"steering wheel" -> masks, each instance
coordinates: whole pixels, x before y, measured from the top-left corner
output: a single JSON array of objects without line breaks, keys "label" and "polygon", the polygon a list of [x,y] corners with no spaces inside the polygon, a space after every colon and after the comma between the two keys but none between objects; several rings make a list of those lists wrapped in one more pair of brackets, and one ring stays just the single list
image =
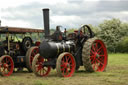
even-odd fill
[{"label": "steering wheel", "polygon": [[81,35],[81,33],[84,37],[91,38],[95,35],[94,34],[91,29],[88,25],[85,25],[81,27],[78,32],[78,35]]}]

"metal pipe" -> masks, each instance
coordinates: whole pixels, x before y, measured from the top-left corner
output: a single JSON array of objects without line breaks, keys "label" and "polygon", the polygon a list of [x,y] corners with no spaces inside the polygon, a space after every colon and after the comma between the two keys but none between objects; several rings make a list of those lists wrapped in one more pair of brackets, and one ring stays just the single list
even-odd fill
[{"label": "metal pipe", "polygon": [[41,10],[43,10],[43,16],[44,22],[44,26],[45,38],[49,38],[50,34],[50,29],[49,31],[50,26],[49,19],[49,10],[50,9],[46,8]]}]

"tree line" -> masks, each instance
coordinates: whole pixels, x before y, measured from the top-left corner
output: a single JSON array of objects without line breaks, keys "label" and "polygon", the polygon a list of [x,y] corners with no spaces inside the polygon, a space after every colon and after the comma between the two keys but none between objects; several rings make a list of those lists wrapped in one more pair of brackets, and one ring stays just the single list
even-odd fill
[{"label": "tree line", "polygon": [[96,33],[98,37],[102,39],[106,44],[109,52],[115,52],[113,53],[121,52],[123,53],[128,52],[128,23],[124,22],[122,22],[118,19],[112,18],[114,19],[108,20],[104,20],[104,23],[103,21],[100,25],[99,23],[98,29],[99,28],[98,32]]}]

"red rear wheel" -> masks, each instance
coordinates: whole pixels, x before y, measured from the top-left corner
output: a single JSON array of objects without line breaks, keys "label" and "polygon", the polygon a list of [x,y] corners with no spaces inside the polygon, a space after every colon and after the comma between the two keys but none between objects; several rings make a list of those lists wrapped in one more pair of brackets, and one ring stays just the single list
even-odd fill
[{"label": "red rear wheel", "polygon": [[95,71],[100,71],[98,72],[103,71],[104,71],[105,68],[107,63],[107,53],[106,48],[101,40],[95,40],[95,41],[92,45],[90,53],[90,58],[92,65],[92,66]]},{"label": "red rear wheel", "polygon": [[57,72],[59,76],[67,77],[71,77],[73,74],[75,70],[76,65],[74,57],[69,53],[67,52],[60,54],[57,60],[57,62],[56,66]]},{"label": "red rear wheel", "polygon": [[32,47],[27,51],[26,56],[26,63],[27,69],[30,71],[28,72],[32,72],[32,62],[34,58],[35,55],[38,54],[39,50],[37,46],[33,46],[35,47]]},{"label": "red rear wheel", "polygon": [[7,55],[5,55],[1,57],[0,60],[0,74],[3,76],[9,76],[13,73],[14,65],[13,61],[11,57]]},{"label": "red rear wheel", "polygon": [[87,71],[91,71],[89,72],[96,71],[100,72],[104,71],[107,65],[107,56],[108,58],[107,54],[107,50],[104,44],[101,40],[93,38],[94,39],[90,39],[86,42],[85,42],[82,53],[83,61],[83,63]]},{"label": "red rear wheel", "polygon": [[43,76],[47,76],[50,72],[51,68],[51,66],[45,66],[43,65],[45,61],[46,62],[50,60],[46,59],[45,59],[38,54],[34,57],[34,59],[32,63],[32,67],[33,71],[35,74],[35,75],[45,77]]}]

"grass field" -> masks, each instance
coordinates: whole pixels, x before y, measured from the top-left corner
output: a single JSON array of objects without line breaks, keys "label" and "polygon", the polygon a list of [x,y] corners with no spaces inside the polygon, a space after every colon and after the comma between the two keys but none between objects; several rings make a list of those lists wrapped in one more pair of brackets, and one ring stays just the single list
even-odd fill
[{"label": "grass field", "polygon": [[86,70],[85,72],[83,67],[80,68],[80,71],[76,72],[72,77],[68,78],[63,78],[57,77],[56,70],[52,70],[52,71],[49,76],[45,77],[41,78],[43,77],[37,77],[32,73],[23,72],[21,73],[13,73],[11,76],[7,77],[1,77],[0,75],[0,85],[128,85],[128,54],[109,54],[108,57],[108,65],[106,71],[107,72],[103,72],[87,73]]}]

